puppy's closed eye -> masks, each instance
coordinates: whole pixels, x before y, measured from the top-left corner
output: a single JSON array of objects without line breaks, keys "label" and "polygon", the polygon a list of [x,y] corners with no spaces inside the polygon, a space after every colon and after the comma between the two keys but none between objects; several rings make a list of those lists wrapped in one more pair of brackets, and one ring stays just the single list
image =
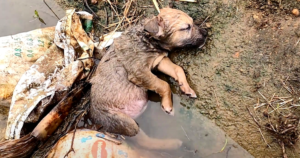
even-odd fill
[{"label": "puppy's closed eye", "polygon": [[181,30],[179,31],[183,31],[190,30],[191,29],[191,25],[189,24],[188,23],[187,27],[179,29]]}]

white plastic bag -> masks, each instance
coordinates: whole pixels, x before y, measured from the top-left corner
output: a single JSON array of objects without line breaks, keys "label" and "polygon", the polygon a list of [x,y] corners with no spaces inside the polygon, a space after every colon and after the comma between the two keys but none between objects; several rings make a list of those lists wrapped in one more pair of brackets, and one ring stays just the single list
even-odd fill
[{"label": "white plastic bag", "polygon": [[[56,95],[61,95],[68,91],[76,80],[77,81],[86,78],[94,64],[92,59],[91,59],[94,48],[94,44],[92,41],[83,29],[80,19],[87,17],[91,19],[92,15],[86,12],[76,13],[74,9],[66,11],[66,16],[59,21],[55,29],[55,37],[54,41],[56,45],[51,46],[51,48],[47,50],[45,54],[39,58],[22,76],[14,90],[7,125],[5,137],[7,139],[20,139],[20,133],[23,127],[25,121],[30,123],[37,122],[42,114],[40,113],[33,113],[33,110],[39,107],[39,111],[44,112],[44,108],[48,103],[43,102],[43,100],[48,99],[51,103],[51,98]],[[84,17],[79,15],[84,14]]]}]

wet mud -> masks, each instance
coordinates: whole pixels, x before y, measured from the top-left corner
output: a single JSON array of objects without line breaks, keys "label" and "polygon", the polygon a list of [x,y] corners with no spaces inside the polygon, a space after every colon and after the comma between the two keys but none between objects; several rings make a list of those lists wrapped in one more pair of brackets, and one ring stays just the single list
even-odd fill
[{"label": "wet mud", "polygon": [[[197,91],[199,98],[193,102],[189,100],[182,101],[182,104],[206,116],[213,121],[227,133],[231,138],[237,142],[255,157],[282,157],[282,149],[278,142],[278,138],[266,129],[262,128],[260,133],[259,127],[255,123],[246,108],[248,106],[252,111],[257,103],[267,102],[264,97],[271,101],[272,96],[292,96],[299,91],[299,37],[299,17],[295,17],[291,12],[294,8],[300,8],[300,1],[229,1],[224,0],[222,1],[208,1],[204,4],[199,3],[201,11],[189,14],[197,18],[203,19],[208,16],[209,18],[206,24],[208,28],[210,36],[206,46],[201,51],[195,50],[188,52],[179,52],[170,56],[172,60],[183,67],[187,74],[192,87]],[[293,113],[299,116],[299,107],[295,107],[287,109],[283,109],[275,112],[270,115],[270,120],[277,120],[279,113]],[[267,106],[263,106],[255,110],[256,117],[262,125],[266,124],[268,119],[263,114]],[[299,141],[296,145],[286,148],[287,157],[300,157],[299,152]],[[289,83],[296,93],[292,94],[286,90],[283,83]],[[178,5],[178,8],[189,11],[192,4]],[[299,103],[299,99],[293,99],[294,104]],[[198,18],[196,13],[201,13]],[[171,78],[169,82],[175,82]],[[178,93],[178,89],[173,89]]]}]

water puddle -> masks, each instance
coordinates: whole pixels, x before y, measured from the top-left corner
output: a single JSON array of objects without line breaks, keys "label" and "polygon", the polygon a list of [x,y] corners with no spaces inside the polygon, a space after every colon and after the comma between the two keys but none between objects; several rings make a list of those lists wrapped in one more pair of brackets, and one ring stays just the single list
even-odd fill
[{"label": "water puddle", "polygon": [[[180,139],[183,143],[182,147],[178,150],[172,151],[153,151],[154,154],[159,157],[182,158],[197,158],[201,157],[212,158],[223,158],[227,157],[234,158],[245,158],[252,157],[250,154],[230,138],[225,135],[227,134],[218,127],[210,120],[200,114],[196,108],[188,108],[180,104],[180,97],[177,95],[173,95],[174,106],[175,110],[175,116],[170,116],[166,114],[161,110],[160,103],[151,101],[148,102],[148,106],[146,110],[137,120],[141,128],[148,136],[153,138],[168,139]],[[132,141],[136,144],[131,138],[126,138]]]},{"label": "water puddle", "polygon": [[[17,0],[11,0],[7,1],[0,1],[0,22],[1,20],[0,29],[0,36],[4,36],[16,34],[18,33],[30,31],[34,29],[43,28],[48,27],[55,26],[58,20],[52,12],[47,7],[42,0],[19,1]],[[65,11],[53,1],[49,0],[46,0],[47,4],[52,8],[59,18],[61,18],[65,15]],[[35,13],[35,10],[37,10],[39,15],[43,20],[46,24],[46,25],[41,22],[36,18],[34,17]]]}]

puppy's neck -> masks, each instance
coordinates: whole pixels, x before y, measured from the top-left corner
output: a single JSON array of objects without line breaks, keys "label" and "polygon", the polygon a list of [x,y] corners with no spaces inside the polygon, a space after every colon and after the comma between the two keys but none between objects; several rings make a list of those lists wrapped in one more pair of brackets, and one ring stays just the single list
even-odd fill
[{"label": "puppy's neck", "polygon": [[168,44],[166,44],[163,40],[159,40],[152,37],[147,31],[143,30],[143,41],[150,44],[154,47],[158,49],[162,49],[162,50],[170,52],[173,49],[169,47]]},{"label": "puppy's neck", "polygon": [[139,41],[143,43],[145,44],[137,49],[142,49],[147,51],[145,52],[169,52],[173,49],[171,47],[167,45],[164,40],[159,40],[152,37],[144,28],[144,21],[142,21],[142,22],[125,30],[122,36],[124,36],[131,37],[129,38],[133,41]]}]

